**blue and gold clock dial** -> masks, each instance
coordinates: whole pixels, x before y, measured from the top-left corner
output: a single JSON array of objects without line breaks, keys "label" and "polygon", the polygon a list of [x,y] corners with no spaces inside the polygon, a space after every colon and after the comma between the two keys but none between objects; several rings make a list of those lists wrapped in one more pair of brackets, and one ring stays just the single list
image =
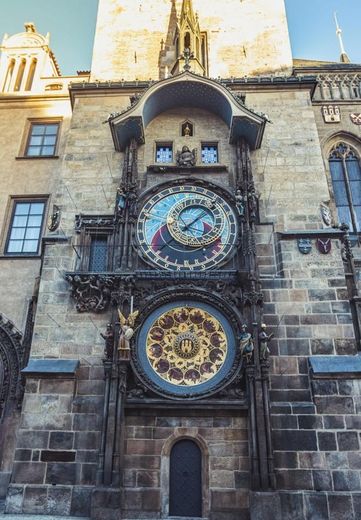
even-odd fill
[{"label": "blue and gold clock dial", "polygon": [[210,305],[202,302],[185,300],[166,304],[151,313],[140,328],[134,354],[142,372],[149,384],[159,392],[180,397],[185,396],[194,397],[212,392],[225,382],[227,378],[232,377],[237,353],[235,335],[229,322],[222,312]]},{"label": "blue and gold clock dial", "polygon": [[225,261],[234,247],[237,237],[237,227],[235,214],[227,202],[217,194],[205,188],[191,185],[186,185],[167,188],[155,195],[146,202],[140,213],[137,226],[137,234],[139,245],[146,259],[163,269],[179,271],[184,270],[198,271],[213,268]]}]

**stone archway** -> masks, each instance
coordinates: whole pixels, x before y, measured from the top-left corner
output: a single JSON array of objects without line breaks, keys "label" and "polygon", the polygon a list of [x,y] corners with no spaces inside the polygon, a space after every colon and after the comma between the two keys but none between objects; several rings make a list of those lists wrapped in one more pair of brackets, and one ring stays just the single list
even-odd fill
[{"label": "stone archway", "polygon": [[174,444],[171,451],[170,456],[169,493],[169,515],[177,517],[202,517],[202,511],[202,452],[197,443],[190,439],[181,439]]}]

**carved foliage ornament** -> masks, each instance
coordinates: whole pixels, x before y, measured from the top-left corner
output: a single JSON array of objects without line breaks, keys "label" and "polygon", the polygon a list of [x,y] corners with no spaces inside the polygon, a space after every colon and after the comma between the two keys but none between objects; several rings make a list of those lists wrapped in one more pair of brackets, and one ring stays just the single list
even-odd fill
[{"label": "carved foliage ornament", "polygon": [[116,280],[112,276],[86,275],[66,274],[66,280],[72,285],[72,295],[76,302],[76,310],[81,313],[84,312],[101,312],[107,309],[111,300],[111,293],[116,284]]},{"label": "carved foliage ornament", "polygon": [[20,372],[23,354],[23,349],[20,341],[22,336],[20,332],[14,327],[13,323],[6,319],[0,313],[0,420],[6,411],[7,405],[12,401],[21,400],[21,377]]}]

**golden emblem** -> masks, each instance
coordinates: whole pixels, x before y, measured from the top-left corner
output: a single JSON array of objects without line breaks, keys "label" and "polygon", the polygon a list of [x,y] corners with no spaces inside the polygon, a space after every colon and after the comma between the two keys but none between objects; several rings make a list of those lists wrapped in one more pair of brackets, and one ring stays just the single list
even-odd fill
[{"label": "golden emblem", "polygon": [[191,386],[199,385],[206,382],[214,377],[222,367],[225,361],[227,352],[227,338],[222,325],[219,320],[203,309],[195,307],[176,307],[162,314],[152,325],[148,333],[146,343],[146,351],[149,362],[155,372],[164,380],[174,385]]}]

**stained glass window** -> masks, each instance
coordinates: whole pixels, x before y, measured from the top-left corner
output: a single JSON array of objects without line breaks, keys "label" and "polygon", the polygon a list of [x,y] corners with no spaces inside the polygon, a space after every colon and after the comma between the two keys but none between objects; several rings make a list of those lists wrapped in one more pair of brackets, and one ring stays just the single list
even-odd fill
[{"label": "stained glass window", "polygon": [[218,146],[216,145],[202,145],[202,163],[207,164],[213,164],[218,162]]},{"label": "stained glass window", "polygon": [[156,162],[159,163],[171,163],[173,160],[173,150],[172,145],[157,145],[156,150]]}]

